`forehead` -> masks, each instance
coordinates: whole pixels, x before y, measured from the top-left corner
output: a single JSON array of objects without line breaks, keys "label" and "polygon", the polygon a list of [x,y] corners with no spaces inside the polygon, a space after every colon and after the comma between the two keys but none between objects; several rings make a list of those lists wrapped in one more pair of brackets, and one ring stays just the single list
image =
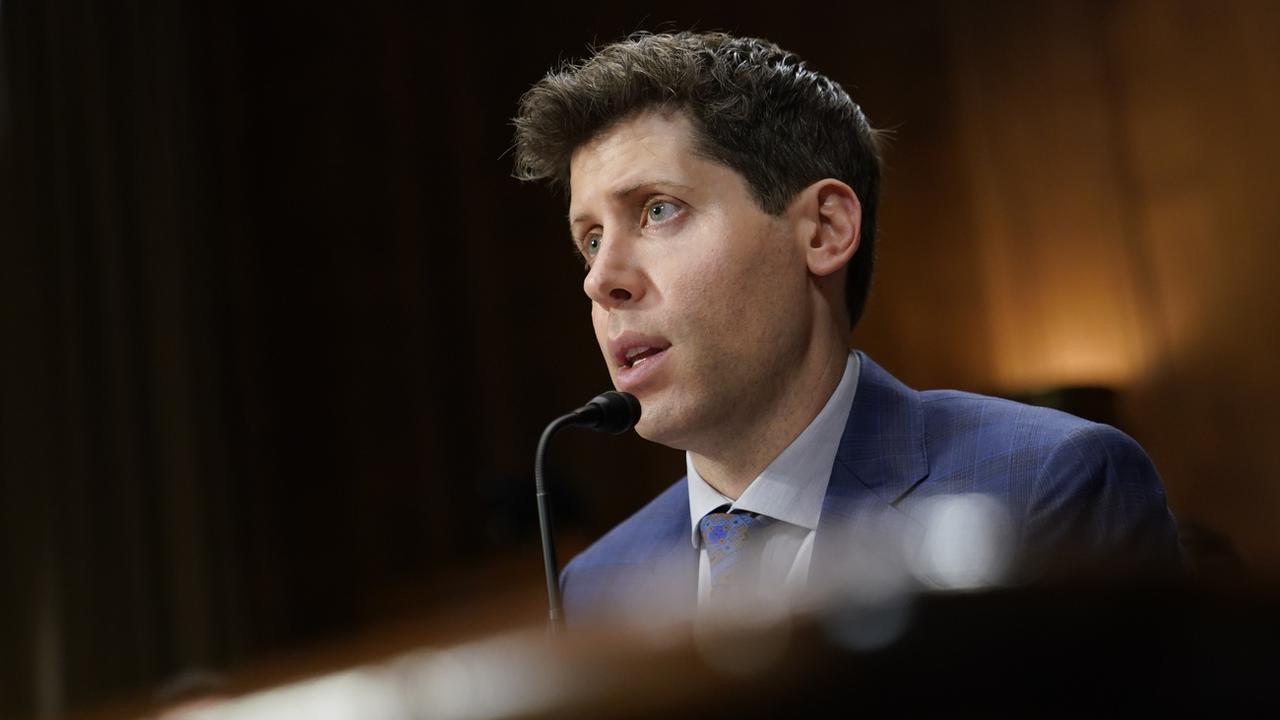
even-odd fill
[{"label": "forehead", "polygon": [[693,126],[683,113],[649,111],[623,121],[577,149],[570,161],[570,217],[621,189],[664,180],[688,185],[705,172],[710,162],[695,152]]}]

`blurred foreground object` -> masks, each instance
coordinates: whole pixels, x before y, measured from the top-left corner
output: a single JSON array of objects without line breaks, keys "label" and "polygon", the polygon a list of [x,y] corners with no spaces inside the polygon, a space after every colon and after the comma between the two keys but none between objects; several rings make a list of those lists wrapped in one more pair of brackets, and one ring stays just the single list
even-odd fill
[{"label": "blurred foreground object", "polygon": [[781,712],[808,714],[855,702],[861,714],[978,712],[989,715],[1132,713],[1162,709],[1207,713],[1270,704],[1280,596],[1273,588],[1257,594],[1156,581],[1140,584],[1084,583],[974,592],[933,592],[879,604],[847,602],[804,614],[733,626],[677,625],[635,633],[601,630],[552,641],[540,629],[494,637],[449,648],[412,653],[392,660],[260,693],[184,716],[204,719],[349,718],[364,719],[566,717],[601,718],[692,717],[723,710],[732,697],[734,717],[771,717]]},{"label": "blurred foreground object", "polygon": [[154,717],[158,720],[174,720],[188,716],[193,711],[214,707],[230,697],[227,679],[215,671],[199,668],[190,668],[176,675],[158,689],[154,695],[153,702],[156,707]]}]

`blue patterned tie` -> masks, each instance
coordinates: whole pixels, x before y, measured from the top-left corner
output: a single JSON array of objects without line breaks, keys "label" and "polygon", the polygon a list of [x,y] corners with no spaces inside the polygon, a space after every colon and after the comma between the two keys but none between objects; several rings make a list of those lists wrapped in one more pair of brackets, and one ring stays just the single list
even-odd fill
[{"label": "blue patterned tie", "polygon": [[719,512],[728,506],[724,506],[704,516],[699,523],[699,528],[709,560],[710,601],[717,602],[741,593],[752,593],[753,583],[758,576],[762,542],[759,537],[760,530],[774,520],[768,517],[744,512]]}]

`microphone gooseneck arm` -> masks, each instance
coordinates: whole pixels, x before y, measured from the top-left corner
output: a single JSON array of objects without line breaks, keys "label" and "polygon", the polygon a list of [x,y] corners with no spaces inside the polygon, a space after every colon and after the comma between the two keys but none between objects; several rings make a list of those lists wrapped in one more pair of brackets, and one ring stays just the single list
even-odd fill
[{"label": "microphone gooseneck arm", "polygon": [[575,415],[571,414],[556,419],[545,428],[538,443],[535,461],[535,473],[536,497],[547,585],[549,608],[549,626],[553,633],[558,632],[563,627],[563,614],[562,601],[558,578],[559,573],[551,527],[550,509],[544,481],[543,464],[547,446],[552,436],[561,429],[572,424]]},{"label": "microphone gooseneck arm", "polygon": [[582,407],[553,421],[544,429],[537,447],[535,459],[535,475],[536,497],[549,602],[549,629],[554,635],[562,630],[564,622],[562,599],[559,583],[559,572],[552,532],[551,513],[545,483],[543,468],[546,451],[552,436],[565,427],[578,426],[619,435],[629,430],[639,421],[641,409],[638,400],[632,395],[614,391],[609,391],[598,396]]}]

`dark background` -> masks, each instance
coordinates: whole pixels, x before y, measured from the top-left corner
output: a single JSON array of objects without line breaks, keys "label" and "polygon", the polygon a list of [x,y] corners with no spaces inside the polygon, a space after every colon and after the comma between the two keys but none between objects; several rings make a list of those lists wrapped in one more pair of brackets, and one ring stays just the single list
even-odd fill
[{"label": "dark background", "polygon": [[[1118,396],[1117,424],[1141,440],[1161,468],[1180,522],[1225,533],[1252,572],[1270,573],[1280,559],[1280,457],[1269,448],[1280,427],[1277,169],[1280,153],[1280,14],[1270,2],[847,3],[840,6],[562,3],[524,6],[219,2],[40,3],[0,2],[0,382],[0,715],[49,717],[147,693],[182,668],[207,667],[266,678],[269,659],[320,654],[339,638],[371,636],[395,622],[421,622],[418,633],[382,631],[386,647],[432,639],[447,608],[479,603],[504,608],[502,623],[537,622],[541,587],[530,463],[542,424],[607,387],[559,197],[511,179],[509,119],[522,92],[556,62],[638,29],[723,29],[772,38],[846,86],[876,124],[896,131],[887,159],[879,273],[867,316],[852,341],[912,385],[1013,393],[1080,384],[1109,386]],[[566,557],[680,475],[683,456],[637,439],[564,435],[550,460]]]}]

